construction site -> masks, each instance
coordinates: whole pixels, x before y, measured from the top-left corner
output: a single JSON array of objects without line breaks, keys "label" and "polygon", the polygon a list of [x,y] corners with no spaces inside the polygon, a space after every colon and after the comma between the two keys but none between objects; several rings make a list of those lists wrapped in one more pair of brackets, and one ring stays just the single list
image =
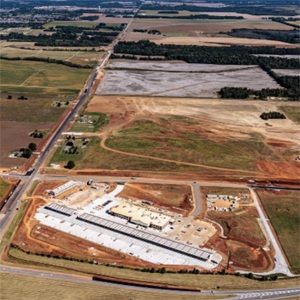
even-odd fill
[{"label": "construction site", "polygon": [[136,200],[124,198],[119,195],[126,185],[122,184],[94,183],[92,179],[87,182],[70,181],[43,191],[43,198],[47,200],[47,204],[37,208],[34,218],[41,224],[114,250],[118,251],[146,262],[160,265],[175,265],[196,266],[202,269],[210,270],[216,268],[222,260],[222,256],[214,250],[203,247],[211,237],[218,232],[212,223],[190,217],[183,217],[183,213],[177,213],[158,206],[147,200]]}]

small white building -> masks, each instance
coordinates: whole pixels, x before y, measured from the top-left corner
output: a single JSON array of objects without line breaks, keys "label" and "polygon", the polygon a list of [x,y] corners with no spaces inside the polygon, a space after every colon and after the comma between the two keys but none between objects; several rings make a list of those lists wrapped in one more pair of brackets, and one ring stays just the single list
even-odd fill
[{"label": "small white building", "polygon": [[70,181],[66,183],[52,190],[51,190],[49,194],[55,197],[63,193],[72,188],[73,188],[80,184],[75,181]]}]

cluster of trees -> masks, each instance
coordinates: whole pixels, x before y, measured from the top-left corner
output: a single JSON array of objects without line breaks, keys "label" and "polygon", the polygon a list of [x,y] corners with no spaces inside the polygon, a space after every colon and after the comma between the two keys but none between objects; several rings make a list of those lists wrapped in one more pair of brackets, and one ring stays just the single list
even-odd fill
[{"label": "cluster of trees", "polygon": [[141,41],[137,42],[120,42],[115,48],[115,53],[150,56],[164,56],[166,60],[182,60],[189,63],[221,64],[250,65],[254,65],[267,64],[270,68],[285,69],[296,69],[300,68],[300,61],[297,59],[291,59],[276,57],[257,57],[250,54],[299,54],[299,49],[282,48],[278,49],[274,47],[250,47],[242,46],[220,47],[213,47],[189,45],[167,45],[162,44],[158,45],[152,42],[146,41]]},{"label": "cluster of trees", "polygon": [[110,26],[105,23],[100,23],[95,27],[96,29],[103,28],[108,30],[117,31],[122,31],[126,25],[126,23],[121,23],[120,25],[116,26]]},{"label": "cluster of trees", "polygon": [[61,26],[63,27],[58,27],[56,32],[50,36],[45,34],[39,34],[38,36],[30,35],[25,35],[22,33],[18,33],[12,32],[7,35],[0,35],[0,38],[8,41],[13,40],[31,42],[35,42],[35,46],[46,46],[55,47],[59,46],[68,47],[97,47],[109,44],[113,38],[102,35],[83,35],[78,35],[78,33],[82,33],[84,30],[79,27],[69,26]]},{"label": "cluster of trees", "polygon": [[297,28],[300,28],[300,26],[294,23],[293,25],[293,23],[289,23],[289,21],[299,21],[299,18],[288,18],[276,17],[277,18],[272,18],[272,21],[274,21],[290,26]]},{"label": "cluster of trees", "polygon": [[79,18],[82,20],[93,21],[99,20],[97,19],[100,17],[96,16],[84,16]]},{"label": "cluster of trees", "polygon": [[260,118],[264,120],[273,119],[286,119],[285,115],[279,112],[273,111],[271,113],[271,111],[267,113],[265,112],[263,112],[260,116]]},{"label": "cluster of trees", "polygon": [[164,10],[162,11],[158,11],[158,14],[178,14],[179,12],[175,10]]},{"label": "cluster of trees", "polygon": [[133,32],[145,33],[152,34],[158,34],[158,35],[162,33],[160,31],[155,29],[151,30],[139,29],[133,29]]},{"label": "cluster of trees", "polygon": [[33,150],[34,152],[37,148],[36,144],[34,143],[30,143],[27,148],[22,148],[19,150],[22,154],[23,159],[24,158],[28,158],[27,159],[31,157]]},{"label": "cluster of trees", "polygon": [[40,130],[39,132],[36,128],[36,130],[30,134],[30,137],[42,139],[43,138],[43,134]]},{"label": "cluster of trees", "polygon": [[269,89],[255,90],[246,88],[232,87],[225,87],[220,89],[221,90],[217,93],[221,96],[222,99],[248,99],[251,95],[255,96],[255,99],[265,100],[268,97],[289,97],[289,91],[286,89]]},{"label": "cluster of trees", "polygon": [[281,30],[253,29],[242,28],[238,29],[233,29],[229,32],[226,32],[228,35],[236,37],[249,38],[263,39],[272,40],[282,41],[283,42],[296,44],[299,43],[300,39],[300,34],[299,30],[296,29],[292,30]]}]

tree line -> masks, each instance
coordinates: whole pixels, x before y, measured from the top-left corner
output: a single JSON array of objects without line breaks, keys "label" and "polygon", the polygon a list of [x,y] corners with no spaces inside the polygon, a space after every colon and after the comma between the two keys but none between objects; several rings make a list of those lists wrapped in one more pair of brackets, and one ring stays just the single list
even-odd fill
[{"label": "tree line", "polygon": [[271,111],[267,113],[265,112],[260,115],[260,118],[264,119],[262,120],[275,119],[286,119],[285,115],[279,112],[273,111]]},{"label": "tree line", "polygon": [[179,16],[181,15],[176,16],[172,16],[154,15],[137,15],[136,19],[137,18],[142,19],[214,19],[218,20],[227,19],[244,19],[244,17],[240,16],[218,16],[202,14],[190,14],[192,15],[184,16]]},{"label": "tree line", "polygon": [[290,59],[278,57],[257,57],[251,54],[276,54],[280,55],[285,54],[300,54],[300,49],[294,48],[259,47],[234,46],[228,47],[213,47],[189,45],[174,45],[162,44],[158,45],[152,42],[146,41],[141,41],[137,42],[120,42],[115,48],[113,52],[127,55],[164,56],[166,60],[182,60],[189,63],[220,64],[249,65],[254,65],[267,64],[270,68],[283,69],[300,69],[300,61],[297,59]]}]

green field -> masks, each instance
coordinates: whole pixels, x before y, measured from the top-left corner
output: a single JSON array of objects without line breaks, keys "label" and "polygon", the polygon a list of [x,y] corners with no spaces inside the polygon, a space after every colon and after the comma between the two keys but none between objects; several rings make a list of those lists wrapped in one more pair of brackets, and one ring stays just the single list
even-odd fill
[{"label": "green field", "polygon": [[9,190],[11,186],[11,184],[10,184],[5,181],[0,177],[0,200],[4,199],[3,198]]},{"label": "green field", "polygon": [[75,122],[70,130],[70,131],[75,132],[94,132],[99,131],[99,129],[103,127],[109,123],[109,118],[107,114],[101,113],[88,113],[82,112],[84,113],[79,114],[84,117],[86,121],[85,122],[81,122],[81,118],[80,116],[76,118]]},{"label": "green field", "polygon": [[[88,65],[95,65],[97,61],[103,57],[104,52],[80,51],[58,51],[44,50],[40,47],[42,49],[37,48],[33,48],[34,50],[23,49],[12,47],[2,47],[0,51],[0,55],[4,57],[21,57],[19,58],[31,57],[48,58],[73,62],[77,64]],[[88,59],[89,61],[84,61]]]},{"label": "green field", "polygon": [[75,273],[86,273],[98,275],[111,276],[118,278],[125,278],[130,280],[134,280],[170,284],[195,287],[208,290],[215,289],[218,285],[221,290],[253,289],[272,288],[276,288],[292,286],[298,286],[299,282],[298,278],[273,281],[258,281],[249,279],[242,276],[239,277],[235,276],[210,275],[200,274],[196,275],[192,274],[170,274],[146,273],[137,271],[130,269],[109,267],[101,265],[96,265],[67,260],[44,257],[26,253],[16,249],[10,249],[9,251],[11,259],[12,259],[19,264],[25,264],[49,269],[68,268],[68,272]]},{"label": "green field", "polygon": [[68,26],[85,27],[93,28],[96,27],[99,23],[99,22],[81,21],[55,21],[48,23],[43,25],[43,26],[45,29],[49,29],[50,27],[63,26]]},{"label": "green field", "polygon": [[263,190],[259,190],[258,194],[262,202],[264,208],[276,232],[280,242],[288,259],[291,266],[291,270],[295,273],[300,274],[300,204],[299,206],[300,195],[300,191],[282,191],[278,194],[271,191]]},{"label": "green field", "polygon": [[107,139],[106,144],[107,147],[129,153],[139,154],[184,162],[234,169],[250,170],[254,170],[254,166],[255,156],[266,155],[270,155],[270,150],[263,144],[262,139],[259,135],[252,135],[249,139],[241,140],[235,140],[227,139],[220,142],[216,140],[206,138],[200,134],[194,133],[192,127],[189,131],[186,121],[182,122],[185,127],[183,132],[172,126],[172,121],[166,120],[165,124],[162,123],[158,124],[151,121],[137,121],[132,126],[127,129],[120,131],[114,136]]},{"label": "green field", "polygon": [[30,87],[70,89],[80,89],[82,88],[87,77],[92,71],[88,69],[73,68],[56,64],[39,62],[29,61],[15,61],[1,60],[1,89],[4,90],[8,87],[15,86],[30,88]]},{"label": "green field", "polygon": [[92,144],[94,139],[90,138],[88,143],[86,147],[84,148],[80,148],[83,144],[82,138],[76,138],[73,146],[78,148],[78,154],[76,153],[65,153],[64,151],[66,146],[66,142],[62,142],[60,146],[58,146],[56,151],[50,162],[51,163],[58,163],[67,162],[71,160],[76,162],[82,160],[85,154],[87,147],[89,147],[89,144]]}]

